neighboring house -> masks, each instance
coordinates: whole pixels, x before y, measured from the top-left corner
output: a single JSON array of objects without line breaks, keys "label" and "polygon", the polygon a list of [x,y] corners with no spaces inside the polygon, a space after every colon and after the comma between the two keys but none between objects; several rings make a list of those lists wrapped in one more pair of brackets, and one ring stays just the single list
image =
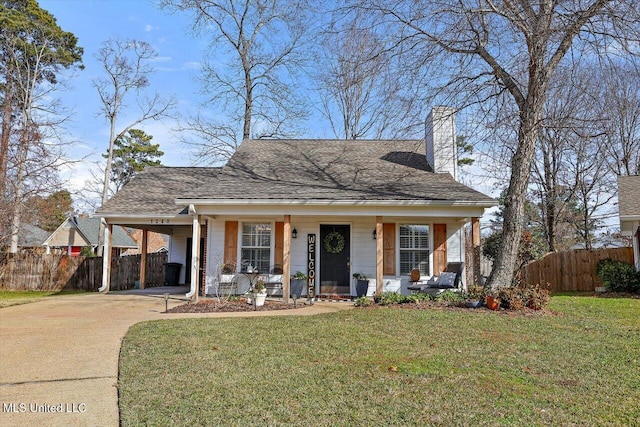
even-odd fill
[{"label": "neighboring house", "polygon": [[[425,140],[246,140],[223,168],[146,168],[95,213],[111,225],[121,225],[171,235],[168,260],[183,264],[179,282],[192,286],[187,296],[196,295],[199,286],[204,286],[208,294],[215,291],[224,264],[240,272],[250,265],[262,272],[282,268],[285,300],[288,296],[289,274],[298,271],[308,272],[313,276],[308,290],[314,294],[354,295],[353,273],[365,273],[379,292],[383,290],[385,280],[400,282],[405,293],[411,269],[419,268],[424,278],[439,274],[449,262],[465,261],[465,225],[471,222],[475,248],[479,248],[479,220],[485,209],[497,205],[495,200],[456,181],[457,169],[454,110],[437,106],[429,116]],[[198,271],[204,272],[201,283],[197,278]]]},{"label": "neighboring house", "polygon": [[42,244],[49,235],[48,232],[36,226],[30,224],[22,223],[18,235],[18,246],[20,252],[31,252],[40,253],[44,252]]},{"label": "neighboring house", "polygon": [[618,192],[619,208],[620,226],[621,234],[625,236],[631,236],[633,241],[634,257],[636,270],[640,271],[640,175],[632,176],[618,176]]},{"label": "neighboring house", "polygon": [[[149,231],[147,239],[147,253],[153,253],[168,252],[169,244],[169,236]],[[143,242],[143,231],[139,229],[134,229],[128,233],[138,246],[134,249],[127,249],[122,255],[136,255],[140,254]]]},{"label": "neighboring house", "polygon": [[[73,216],[68,218],[41,244],[46,247],[47,253],[53,249],[57,249],[62,253],[73,256],[79,256],[83,247],[91,247],[94,252],[96,251],[98,244],[100,222],[100,218],[86,218]],[[123,228],[119,227],[114,227],[112,245],[116,256],[120,256],[127,249],[137,248],[137,244],[127,233]]]}]

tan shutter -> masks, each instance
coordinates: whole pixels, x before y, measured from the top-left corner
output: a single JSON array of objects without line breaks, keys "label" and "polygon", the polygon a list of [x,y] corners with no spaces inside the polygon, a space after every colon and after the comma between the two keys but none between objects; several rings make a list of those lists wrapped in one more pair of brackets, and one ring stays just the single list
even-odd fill
[{"label": "tan shutter", "polygon": [[229,264],[235,267],[237,263],[237,254],[238,226],[238,221],[225,221],[224,254],[224,261],[225,265]]},{"label": "tan shutter", "polygon": [[434,262],[434,267],[433,271],[434,275],[438,275],[445,270],[447,262],[447,237],[446,224],[434,224],[433,236],[434,248],[433,258]]},{"label": "tan shutter", "polygon": [[281,269],[283,267],[284,249],[284,222],[275,222],[275,228],[274,239],[275,237],[274,248],[275,251],[274,256],[274,268],[277,264]]},{"label": "tan shutter", "polygon": [[383,274],[395,276],[396,274],[396,236],[395,238],[396,228],[395,223],[383,223]]}]

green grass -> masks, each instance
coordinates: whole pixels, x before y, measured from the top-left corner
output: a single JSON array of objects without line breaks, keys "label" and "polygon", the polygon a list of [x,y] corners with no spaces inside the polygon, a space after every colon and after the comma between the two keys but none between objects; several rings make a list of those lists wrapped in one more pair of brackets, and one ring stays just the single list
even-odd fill
[{"label": "green grass", "polygon": [[148,322],[133,326],[125,338],[121,353],[119,388],[122,425],[297,425],[302,426],[369,425],[640,425],[640,299],[593,298],[574,296],[553,297],[550,307],[560,315],[534,316],[512,316],[480,310],[470,311],[378,309],[359,309],[322,316],[236,319],[195,319]]},{"label": "green grass", "polygon": [[22,291],[0,290],[0,308],[30,303],[40,301],[48,297],[72,294],[77,293],[84,293],[84,291]]}]

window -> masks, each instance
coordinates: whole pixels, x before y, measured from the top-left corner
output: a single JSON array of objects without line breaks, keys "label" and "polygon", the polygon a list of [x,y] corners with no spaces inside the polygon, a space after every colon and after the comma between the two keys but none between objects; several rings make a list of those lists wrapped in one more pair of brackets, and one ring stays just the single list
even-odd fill
[{"label": "window", "polygon": [[412,269],[418,268],[422,275],[430,275],[429,260],[429,226],[425,225],[400,225],[400,275],[409,275]]},{"label": "window", "polygon": [[242,227],[241,266],[243,271],[250,265],[261,272],[268,272],[270,264],[270,254],[272,226],[268,223],[243,223]]}]

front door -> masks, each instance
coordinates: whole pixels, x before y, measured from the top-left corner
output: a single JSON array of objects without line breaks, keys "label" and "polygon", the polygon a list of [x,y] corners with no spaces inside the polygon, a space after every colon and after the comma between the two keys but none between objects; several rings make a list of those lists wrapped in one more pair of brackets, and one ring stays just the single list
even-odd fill
[{"label": "front door", "polygon": [[350,225],[321,225],[319,245],[320,249],[320,294],[350,294]]}]

